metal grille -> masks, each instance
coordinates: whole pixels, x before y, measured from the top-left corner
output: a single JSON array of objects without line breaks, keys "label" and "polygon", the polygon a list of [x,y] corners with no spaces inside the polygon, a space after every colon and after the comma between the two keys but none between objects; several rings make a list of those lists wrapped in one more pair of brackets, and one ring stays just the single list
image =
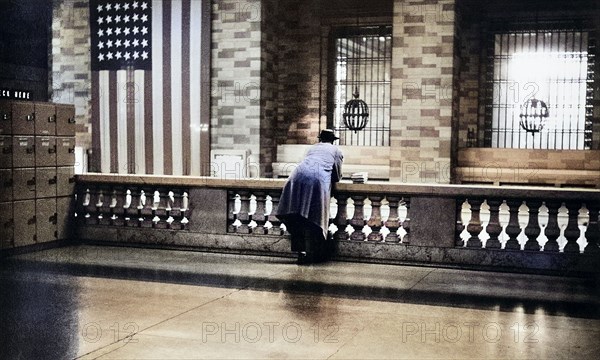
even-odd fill
[{"label": "metal grille", "polygon": [[[374,146],[389,146],[390,122],[391,57],[392,47],[391,26],[373,26],[369,27],[358,27],[338,29],[334,30],[334,55],[335,63],[332,68],[334,72],[333,113],[333,126],[339,135],[341,145]],[[362,130],[355,133],[345,127],[342,116],[346,102],[351,99],[355,86],[359,88],[360,98],[368,104],[370,114],[367,126]]]},{"label": "metal grille", "polygon": [[[594,42],[589,32],[582,30],[539,30],[537,31],[514,31],[491,34],[488,50],[491,55],[488,63],[485,120],[486,121],[484,143],[486,147],[536,149],[590,149],[592,144],[592,109],[594,54],[592,50]],[[524,107],[533,100],[540,100],[547,106],[548,114],[543,129],[538,132],[528,132],[520,126],[521,117],[525,112]]]}]

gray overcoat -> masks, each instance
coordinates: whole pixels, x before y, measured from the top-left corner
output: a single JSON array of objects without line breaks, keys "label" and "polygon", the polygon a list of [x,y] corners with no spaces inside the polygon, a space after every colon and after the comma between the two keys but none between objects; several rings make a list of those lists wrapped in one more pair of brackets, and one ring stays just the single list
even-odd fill
[{"label": "gray overcoat", "polygon": [[323,141],[310,147],[304,159],[292,173],[284,187],[279,204],[277,214],[282,220],[287,215],[297,214],[301,216],[320,227],[323,232],[324,239],[326,239],[329,225],[329,209],[332,185],[340,180],[342,176],[343,153],[334,145]]}]

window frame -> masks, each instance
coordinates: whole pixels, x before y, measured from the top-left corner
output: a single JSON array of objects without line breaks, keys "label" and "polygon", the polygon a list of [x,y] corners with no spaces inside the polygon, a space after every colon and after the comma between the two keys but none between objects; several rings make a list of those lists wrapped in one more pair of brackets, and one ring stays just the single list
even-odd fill
[{"label": "window frame", "polygon": [[[391,73],[393,40],[391,23],[379,23],[377,24],[355,25],[347,25],[331,26],[328,33],[327,66],[327,110],[326,115],[327,127],[335,130],[340,138],[340,145],[349,146],[390,146],[391,128],[391,85],[392,77]],[[385,30],[385,35],[391,37],[391,42],[389,48],[390,55],[389,60],[390,75],[387,94],[389,98],[389,104],[383,104],[388,106],[388,118],[384,121],[384,125],[377,127],[374,131],[380,131],[383,136],[374,144],[372,140],[369,144],[360,144],[354,143],[358,137],[369,132],[370,126],[372,123],[370,117],[367,127],[356,134],[352,131],[343,126],[336,127],[335,121],[336,101],[335,103],[336,89],[336,70],[337,62],[336,55],[337,51],[336,46],[336,40],[341,37],[348,36],[377,36],[382,34]],[[363,98],[363,91],[360,96],[367,104],[372,115],[372,109],[371,104],[368,99]]]},{"label": "window frame", "polygon": [[535,150],[569,150],[563,146],[559,147],[536,147],[532,144],[524,147],[512,146],[494,147],[492,137],[494,133],[493,124],[494,94],[494,88],[497,84],[494,79],[495,42],[497,34],[575,32],[587,33],[588,40],[587,47],[587,77],[579,79],[586,82],[586,88],[584,102],[580,103],[584,106],[583,148],[575,151],[583,151],[593,149],[598,134],[594,134],[594,89],[597,76],[595,72],[597,67],[596,50],[596,30],[593,25],[586,21],[581,20],[547,21],[532,22],[489,21],[488,26],[481,27],[484,29],[482,38],[483,44],[480,61],[482,74],[480,78],[483,83],[483,90],[480,94],[481,109],[479,113],[482,130],[480,139],[484,148],[494,148],[501,149],[506,148]]}]

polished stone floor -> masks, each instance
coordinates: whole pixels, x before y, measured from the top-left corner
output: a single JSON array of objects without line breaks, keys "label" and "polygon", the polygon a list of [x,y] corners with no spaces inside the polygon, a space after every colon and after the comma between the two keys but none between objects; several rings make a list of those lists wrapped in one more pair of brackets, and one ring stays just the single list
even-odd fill
[{"label": "polished stone floor", "polygon": [[600,358],[600,292],[597,280],[589,279],[471,271],[425,267],[334,262],[304,267],[297,266],[292,259],[215,254],[185,251],[82,245],[18,255],[0,260],[0,359],[400,359],[596,359]]}]

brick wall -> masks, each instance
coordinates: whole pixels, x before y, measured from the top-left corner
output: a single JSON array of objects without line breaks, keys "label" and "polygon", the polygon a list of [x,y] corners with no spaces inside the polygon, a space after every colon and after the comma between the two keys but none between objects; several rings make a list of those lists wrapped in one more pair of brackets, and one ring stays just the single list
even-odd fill
[{"label": "brick wall", "polygon": [[[391,153],[390,163],[392,180],[406,179],[417,182],[450,182],[451,141],[452,129],[452,93],[454,62],[454,0],[402,1],[396,0],[394,9],[392,68]],[[409,165],[412,170],[416,166],[419,170],[409,179],[401,173],[407,170]]]},{"label": "brick wall", "polygon": [[279,72],[279,55],[277,45],[278,32],[277,19],[272,15],[278,13],[278,6],[279,2],[274,0],[263,0],[262,7],[261,52],[261,63],[260,128],[260,172],[262,177],[271,177],[273,173],[272,164],[276,156],[276,150],[275,129],[277,126],[277,100]]},{"label": "brick wall", "polygon": [[[213,1],[212,15],[211,104],[211,149],[249,150],[250,155],[251,169],[255,170],[260,161],[261,104],[260,96],[261,90],[261,21],[261,0],[238,1],[234,0]],[[254,170],[249,176],[259,176]]]},{"label": "brick wall", "polygon": [[286,0],[279,2],[279,11],[277,15],[279,22],[278,52],[279,72],[277,127],[277,143],[300,144],[309,144],[315,142],[319,129],[320,84],[320,67],[321,45],[320,41],[321,7],[321,2],[316,0]]},{"label": "brick wall", "polygon": [[52,36],[49,60],[49,85],[50,101],[58,103],[75,104],[77,129],[76,144],[84,148],[91,148],[91,106],[90,99],[91,79],[89,27],[89,1],[63,0],[53,0]]}]

